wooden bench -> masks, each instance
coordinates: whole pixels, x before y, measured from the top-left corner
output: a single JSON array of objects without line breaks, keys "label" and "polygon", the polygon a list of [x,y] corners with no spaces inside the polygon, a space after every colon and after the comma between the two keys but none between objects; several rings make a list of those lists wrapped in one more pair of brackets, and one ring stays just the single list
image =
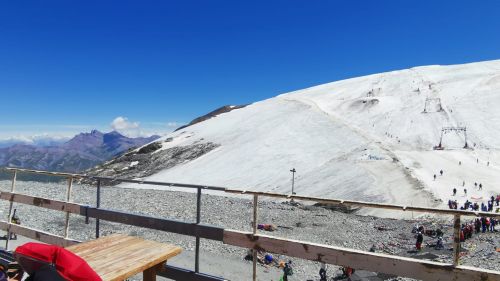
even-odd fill
[{"label": "wooden bench", "polygon": [[68,250],[85,259],[88,263],[104,281],[114,281],[123,280],[136,274],[143,272],[143,280],[148,281],[152,281],[156,280],[156,274],[167,260],[172,257],[177,255],[181,252],[181,248],[176,246],[143,239],[138,237],[134,237],[120,234],[115,234],[94,240],[67,247]]}]

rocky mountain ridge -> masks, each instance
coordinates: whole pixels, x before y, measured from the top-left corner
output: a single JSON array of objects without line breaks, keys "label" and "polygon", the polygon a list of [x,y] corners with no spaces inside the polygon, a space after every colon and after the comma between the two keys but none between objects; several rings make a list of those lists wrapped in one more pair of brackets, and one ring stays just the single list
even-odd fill
[{"label": "rocky mountain ridge", "polygon": [[89,133],[80,133],[68,141],[59,145],[47,146],[41,146],[21,144],[16,144],[10,147],[0,148],[0,167],[15,167],[54,171],[65,172],[80,172],[92,167],[121,154],[132,148],[140,146],[155,140],[160,136],[129,138],[115,131],[103,133],[95,129]]}]

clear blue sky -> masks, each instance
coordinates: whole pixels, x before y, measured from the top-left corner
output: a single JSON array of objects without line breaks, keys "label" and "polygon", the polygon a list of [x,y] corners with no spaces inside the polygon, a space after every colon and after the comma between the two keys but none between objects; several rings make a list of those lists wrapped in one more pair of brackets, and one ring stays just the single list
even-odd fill
[{"label": "clear blue sky", "polygon": [[111,121],[120,115],[138,123],[144,128],[167,129],[169,122],[186,122],[224,104],[244,104],[272,97],[284,92],[351,77],[427,64],[454,64],[500,58],[500,1],[370,1],[187,1],[46,1],[0,1],[0,137],[17,134],[67,133],[96,128],[109,131]]}]

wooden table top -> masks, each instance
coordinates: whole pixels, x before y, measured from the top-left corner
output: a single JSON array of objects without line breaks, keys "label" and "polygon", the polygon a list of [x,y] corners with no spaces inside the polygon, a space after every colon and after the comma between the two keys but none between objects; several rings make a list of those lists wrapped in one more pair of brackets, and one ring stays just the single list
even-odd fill
[{"label": "wooden table top", "polygon": [[139,237],[134,237],[121,234],[112,235],[67,247],[68,250],[83,258],[95,271],[104,281],[123,280],[138,273],[142,272],[164,262],[170,258],[177,255],[181,252],[181,248],[176,246],[143,239]]}]

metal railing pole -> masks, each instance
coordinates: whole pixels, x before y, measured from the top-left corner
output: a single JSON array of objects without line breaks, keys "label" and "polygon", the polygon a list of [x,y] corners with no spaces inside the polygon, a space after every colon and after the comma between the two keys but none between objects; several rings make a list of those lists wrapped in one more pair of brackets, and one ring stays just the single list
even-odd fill
[{"label": "metal railing pole", "polygon": [[456,214],[455,216],[454,214],[454,240],[453,249],[454,253],[453,258],[453,265],[456,266],[458,265],[460,256],[461,241],[460,240],[460,226],[461,228],[460,221],[460,215]]},{"label": "metal railing pole", "polygon": [[[254,236],[257,232],[257,228],[258,220],[257,218],[258,212],[257,213],[258,208],[258,195],[254,193],[253,202],[253,220],[252,224],[253,230],[253,234]],[[252,262],[253,260],[253,281],[257,281],[257,250],[253,248],[252,252],[253,256]]]},{"label": "metal railing pole", "polygon": [[[99,178],[97,181],[96,206],[96,208],[100,208],[101,183],[101,181]],[[97,217],[96,219],[96,230],[95,237],[98,238],[99,238],[100,234],[100,221]]]},{"label": "metal railing pole", "polygon": [[[71,196],[72,187],[73,183],[73,177],[70,176],[68,179],[68,187],[66,195],[66,202],[69,203]],[[69,233],[69,224],[70,212],[67,211],[66,214],[65,221],[64,238],[67,239],[68,239]]]},{"label": "metal railing pole", "polygon": [[[196,219],[196,224],[200,224],[201,220],[201,193],[202,195],[201,187],[198,187],[197,190],[197,200]],[[196,240],[195,257],[195,272],[198,273],[199,273],[199,258],[200,242],[200,238],[197,234],[196,236]]]},{"label": "metal railing pole", "polygon": [[[9,225],[8,223],[7,235],[6,239],[5,250],[8,251],[8,249],[10,238],[11,233],[12,215],[13,201],[10,201],[9,207],[8,220]],[[15,191],[15,187],[17,178],[17,171],[14,171],[13,175],[11,188],[10,192],[12,193]]]}]

